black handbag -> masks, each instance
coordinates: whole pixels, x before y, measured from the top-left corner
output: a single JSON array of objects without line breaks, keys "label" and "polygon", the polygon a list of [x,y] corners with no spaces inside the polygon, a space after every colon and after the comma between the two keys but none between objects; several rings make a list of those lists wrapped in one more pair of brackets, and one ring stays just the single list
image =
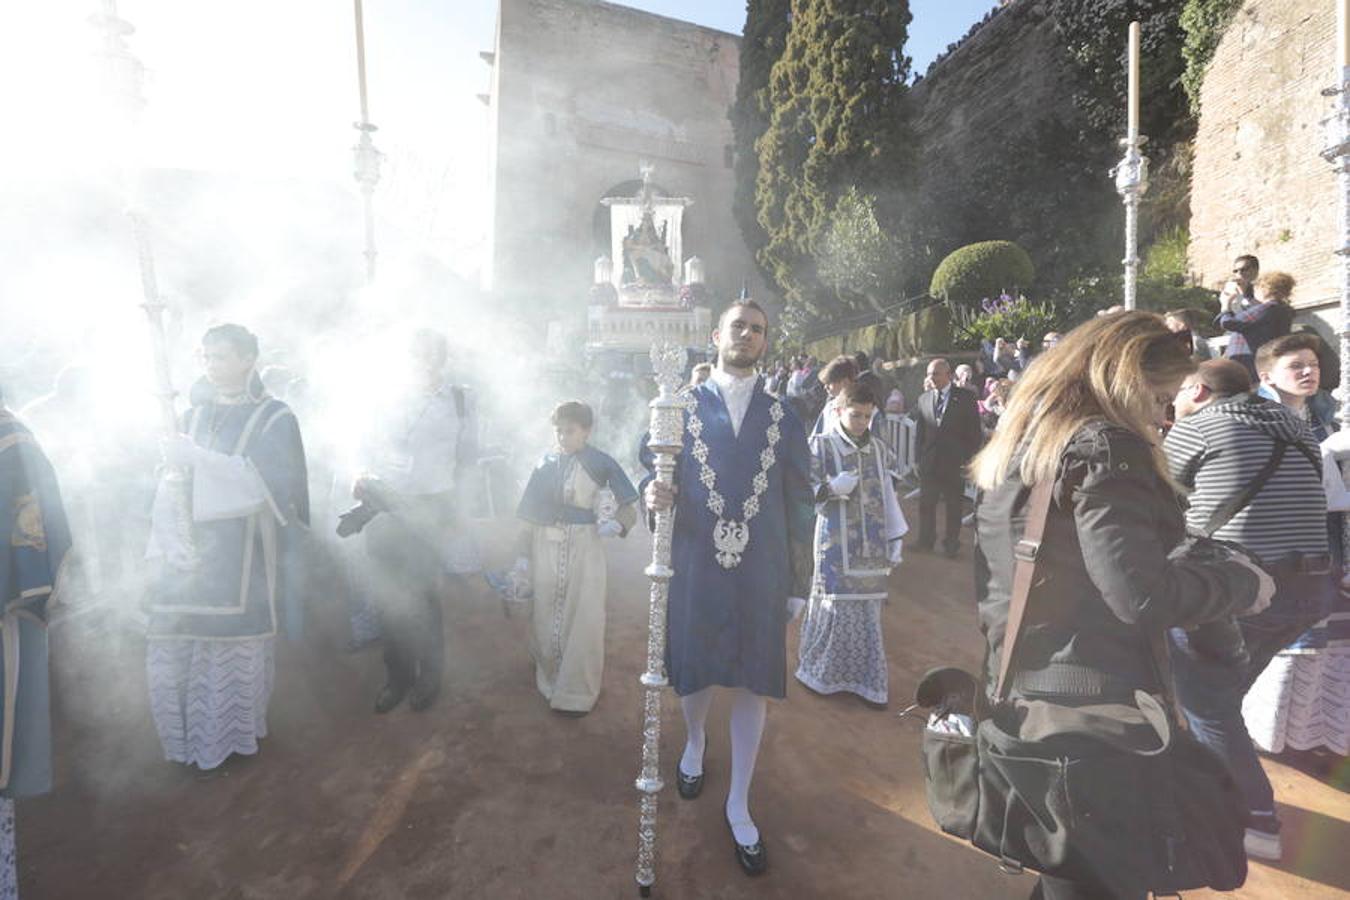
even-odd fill
[{"label": "black handbag", "polygon": [[922,750],[928,806],[939,827],[996,859],[1006,873],[1031,870],[1129,896],[1143,893],[1172,894],[1185,889],[1233,890],[1245,883],[1247,863],[1243,842],[1247,813],[1245,800],[1222,760],[1179,725],[1162,636],[1150,643],[1165,695],[1161,700],[1139,690],[1131,703],[1108,703],[1071,707],[1042,700],[1008,699],[1016,652],[1035,578],[1036,561],[1051,502],[1052,484],[1046,481],[1032,487],[1025,534],[1017,546],[1012,593],[996,689],[988,701],[975,675],[949,668],[928,672],[916,693],[916,704],[943,713],[966,712],[975,723],[973,736],[924,728]]}]

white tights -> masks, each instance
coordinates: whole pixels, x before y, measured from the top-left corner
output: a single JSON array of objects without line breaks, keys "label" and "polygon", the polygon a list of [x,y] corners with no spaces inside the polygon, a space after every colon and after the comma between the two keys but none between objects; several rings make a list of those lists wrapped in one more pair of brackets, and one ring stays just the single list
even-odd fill
[{"label": "white tights", "polygon": [[[730,718],[732,760],[730,784],[725,811],[738,843],[751,846],[759,841],[759,833],[750,816],[748,805],[748,795],[765,723],[767,707],[766,699],[743,688],[734,688]],[[691,777],[703,774],[703,757],[707,742],[705,725],[713,694],[711,687],[680,698],[687,729],[687,741],[679,766],[683,773]]]}]

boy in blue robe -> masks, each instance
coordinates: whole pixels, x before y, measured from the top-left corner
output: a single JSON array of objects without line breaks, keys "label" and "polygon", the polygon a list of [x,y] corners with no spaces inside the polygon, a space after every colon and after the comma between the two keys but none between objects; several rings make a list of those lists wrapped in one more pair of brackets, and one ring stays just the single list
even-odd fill
[{"label": "boy in blue robe", "polygon": [[837,411],[830,431],[811,437],[812,477],[817,507],[814,549],[815,573],[808,609],[801,626],[797,680],[818,693],[851,692],[874,704],[884,705],[888,698],[888,675],[880,620],[891,567],[901,561],[901,539],[908,529],[894,489],[894,456],[889,447],[868,430],[878,405],[870,387],[856,383],[848,385],[833,401]]},{"label": "boy in blue robe", "polygon": [[558,448],[544,456],[531,475],[516,514],[525,524],[517,570],[531,572],[533,586],[530,614],[530,652],[535,662],[537,688],[556,712],[582,716],[592,709],[600,693],[604,662],[606,561],[601,538],[625,536],[636,520],[637,492],[616,460],[587,444],[595,420],[589,406],[571,400],[559,405],[551,416]]},{"label": "boy in blue robe", "polygon": [[[813,510],[805,429],[789,405],[768,393],[754,369],[767,347],[767,316],[759,305],[744,296],[725,310],[713,335],[719,360],[708,381],[689,391],[683,449],[677,461],[673,488],[648,477],[643,492],[649,509],[675,508],[666,664],[669,679],[680,699],[687,729],[685,749],[675,772],[680,797],[691,800],[701,792],[704,774],[705,722],[715,686],[732,689],[730,785],[725,810],[738,862],[748,875],[759,875],[767,869],[767,854],[748,807],[750,784],[763,731],[768,699],[786,696],[786,624],[804,606],[810,583]],[[642,464],[654,473],[654,461],[643,438]]]}]

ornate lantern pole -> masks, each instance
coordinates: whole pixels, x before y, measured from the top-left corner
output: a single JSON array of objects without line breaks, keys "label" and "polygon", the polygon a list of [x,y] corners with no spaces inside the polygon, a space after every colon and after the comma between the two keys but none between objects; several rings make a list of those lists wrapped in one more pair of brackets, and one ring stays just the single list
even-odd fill
[{"label": "ornate lantern pole", "polygon": [[373,206],[373,194],[380,178],[380,166],[384,155],[374,147],[371,135],[379,129],[369,121],[366,75],[363,12],[362,0],[354,0],[359,99],[361,119],[352,126],[361,133],[358,142],[352,149],[354,156],[354,177],[359,185],[363,200],[366,271],[367,283],[374,283],[377,253],[374,234],[375,226]]},{"label": "ornate lantern pole", "polygon": [[[644,573],[651,579],[646,668],[640,679],[644,692],[641,769],[635,785],[640,794],[639,843],[636,877],[641,896],[649,898],[655,879],[655,863],[658,796],[664,785],[660,775],[661,692],[669,683],[665,674],[666,618],[669,583],[672,576],[671,559],[674,509],[655,512],[652,560]],[[665,343],[652,345],[650,355],[659,391],[658,395],[650,404],[651,413],[648,445],[654,456],[655,479],[672,486],[677,457],[683,446],[685,400],[677,394],[684,377],[686,350],[681,346]]]},{"label": "ornate lantern pole", "polygon": [[[1334,98],[1334,108],[1330,117],[1325,120],[1327,145],[1320,155],[1332,165],[1337,176],[1339,192],[1338,202],[1339,246],[1335,251],[1339,257],[1341,296],[1340,301],[1341,407],[1339,416],[1342,428],[1350,428],[1350,0],[1336,0],[1338,20],[1337,37],[1338,54],[1335,85],[1322,93]],[[1347,571],[1350,572],[1350,527],[1343,533]],[[1350,461],[1341,465],[1343,475],[1350,475]]]},{"label": "ornate lantern pole", "polygon": [[[128,151],[120,162],[120,172],[136,249],[144,302],[140,305],[147,317],[155,370],[155,392],[158,400],[161,429],[166,437],[176,436],[179,431],[166,334],[163,319],[167,305],[158,287],[149,222],[140,205],[137,163]],[[103,0],[101,12],[90,17],[89,22],[103,33],[103,46],[99,52],[105,76],[104,86],[127,121],[127,149],[135,142],[132,136],[140,112],[146,103],[141,92],[145,68],[130,51],[125,39],[135,32],[134,26],[118,16],[115,0]],[[188,471],[182,467],[165,465],[162,470],[162,483],[171,503],[175,534],[184,555],[170,559],[173,564],[190,567],[194,560]]]},{"label": "ornate lantern pole", "polygon": [[1126,210],[1123,306],[1127,309],[1135,309],[1137,304],[1137,276],[1140,260],[1138,254],[1138,215],[1140,200],[1148,187],[1148,160],[1142,153],[1142,146],[1148,139],[1139,132],[1139,79],[1140,23],[1136,21],[1129,26],[1128,100],[1127,135],[1121,142],[1126,154],[1112,171],[1117,191],[1121,196]]}]

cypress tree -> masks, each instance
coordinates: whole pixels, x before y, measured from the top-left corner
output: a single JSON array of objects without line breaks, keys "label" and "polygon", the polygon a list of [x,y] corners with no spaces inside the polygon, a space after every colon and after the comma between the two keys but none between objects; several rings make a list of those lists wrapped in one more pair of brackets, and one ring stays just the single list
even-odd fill
[{"label": "cypress tree", "polygon": [[876,210],[883,232],[894,226],[896,195],[910,167],[906,141],[905,103],[910,60],[902,53],[910,17],[907,0],[793,0],[789,29],[783,53],[771,70],[769,93],[771,109],[769,127],[757,143],[759,166],[756,195],[758,219],[769,239],[758,255],[788,299],[787,319],[798,322],[827,315],[851,300],[823,280],[818,264],[840,198],[855,187]]},{"label": "cypress tree", "polygon": [[770,122],[768,88],[771,69],[783,52],[790,21],[790,0],[747,0],[746,17],[739,53],[739,76],[735,101],[729,114],[733,128],[735,192],[733,199],[733,212],[748,248],[756,257],[767,242],[767,236],[758,222],[755,195],[759,164],[755,143],[766,131]]}]

